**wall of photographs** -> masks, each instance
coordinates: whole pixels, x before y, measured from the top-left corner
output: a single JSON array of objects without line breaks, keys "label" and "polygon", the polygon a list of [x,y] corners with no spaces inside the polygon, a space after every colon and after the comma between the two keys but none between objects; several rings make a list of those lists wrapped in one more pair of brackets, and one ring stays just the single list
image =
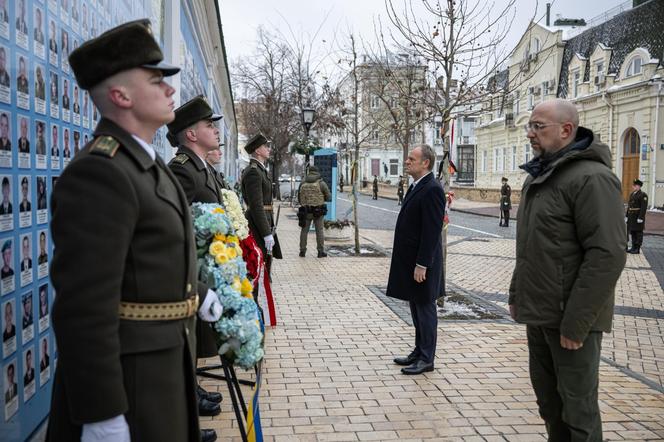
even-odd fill
[{"label": "wall of photographs", "polygon": [[125,0],[0,0],[0,182],[2,193],[0,204],[0,246],[2,253],[2,265],[0,269],[0,326],[3,330],[1,368],[3,406],[0,418],[0,440],[24,440],[31,435],[48,414],[57,350],[50,319],[50,309],[56,295],[49,280],[49,263],[53,252],[49,228],[49,202],[52,189],[59,175],[77,153],[91,138],[99,116],[87,92],[80,89],[68,64],[68,54],[84,41],[119,23],[137,18],[163,16],[163,2],[158,0],[135,1]]}]

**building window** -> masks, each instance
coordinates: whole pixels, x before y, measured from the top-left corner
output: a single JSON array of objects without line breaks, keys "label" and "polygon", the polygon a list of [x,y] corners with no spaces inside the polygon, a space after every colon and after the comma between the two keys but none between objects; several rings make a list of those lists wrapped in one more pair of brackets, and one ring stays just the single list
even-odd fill
[{"label": "building window", "polygon": [[605,80],[604,63],[605,62],[601,61],[596,63],[596,74],[595,87],[595,91],[598,92],[601,90]]},{"label": "building window", "polygon": [[483,173],[486,173],[487,171],[488,154],[487,150],[483,150],[485,151],[482,151],[482,165],[481,169]]},{"label": "building window", "polygon": [[580,74],[580,70],[576,70],[572,72],[573,93],[573,97],[577,97],[579,93],[580,80],[581,80]]},{"label": "building window", "polygon": [[441,144],[442,139],[441,137],[442,125],[442,121],[436,121],[435,123],[435,127],[434,140],[435,144]]},{"label": "building window", "polygon": [[530,144],[525,144],[524,151],[524,163],[528,163],[530,161],[532,153],[532,149]]},{"label": "building window", "polygon": [[517,148],[516,146],[512,146],[511,165],[511,170],[513,171],[517,170]]},{"label": "building window", "polygon": [[390,100],[390,108],[393,109],[397,107],[397,99],[395,97],[391,97]]},{"label": "building window", "polygon": [[375,109],[379,108],[380,104],[380,98],[376,95],[372,95],[371,100],[371,108]]},{"label": "building window", "polygon": [[530,53],[535,54],[539,52],[540,50],[540,40],[537,38],[533,38],[531,49]]},{"label": "building window", "polygon": [[513,103],[513,113],[515,117],[519,114],[520,110],[520,91],[516,91],[514,92]]},{"label": "building window", "polygon": [[626,77],[628,77],[640,74],[642,70],[642,57],[638,56],[632,59],[629,64],[626,73]]},{"label": "building window", "polygon": [[533,87],[529,87],[528,90],[528,94],[527,98],[528,104],[528,110],[532,110],[534,106],[534,89]]},{"label": "building window", "polygon": [[394,176],[398,176],[399,174],[399,160],[397,159],[390,159],[389,162],[389,171],[390,175]]},{"label": "building window", "polygon": [[498,148],[494,149],[494,172],[502,172],[504,167],[503,160],[503,154],[504,148]]}]

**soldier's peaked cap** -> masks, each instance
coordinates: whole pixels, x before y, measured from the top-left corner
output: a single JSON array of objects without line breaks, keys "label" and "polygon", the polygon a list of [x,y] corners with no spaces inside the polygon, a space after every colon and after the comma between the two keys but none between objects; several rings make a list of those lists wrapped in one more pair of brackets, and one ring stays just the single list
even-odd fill
[{"label": "soldier's peaked cap", "polygon": [[158,44],[154,39],[148,18],[125,23],[109,30],[95,38],[85,42],[71,53],[69,57],[69,62],[80,88],[87,90],[113,75],[126,70],[139,67],[150,69],[160,70],[165,77],[179,73],[180,68],[163,62],[164,56]]},{"label": "soldier's peaked cap", "polygon": [[168,138],[173,146],[177,146],[177,142],[176,135],[183,130],[199,121],[206,120],[218,121],[223,116],[214,113],[204,96],[199,95],[181,106],[175,110],[175,119],[167,125],[169,133]]},{"label": "soldier's peaked cap", "polygon": [[253,136],[247,143],[244,147],[244,150],[249,154],[251,154],[263,145],[268,143],[268,140],[263,135],[259,133],[259,134]]},{"label": "soldier's peaked cap", "polygon": [[641,180],[637,179],[636,178],[633,182],[634,185],[643,186],[643,182]]}]

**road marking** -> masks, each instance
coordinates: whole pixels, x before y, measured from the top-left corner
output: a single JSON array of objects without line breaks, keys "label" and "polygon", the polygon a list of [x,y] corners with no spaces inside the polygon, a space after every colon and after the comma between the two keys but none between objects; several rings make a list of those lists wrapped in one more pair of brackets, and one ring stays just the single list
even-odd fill
[{"label": "road marking", "polygon": [[[449,226],[461,229],[467,230],[486,235],[497,238],[504,238],[503,236],[480,230],[458,225],[454,224],[449,224]],[[375,209],[397,214],[400,212],[368,204],[358,202],[359,205]],[[338,199],[347,202],[352,203],[352,201],[347,199],[338,197]]]}]

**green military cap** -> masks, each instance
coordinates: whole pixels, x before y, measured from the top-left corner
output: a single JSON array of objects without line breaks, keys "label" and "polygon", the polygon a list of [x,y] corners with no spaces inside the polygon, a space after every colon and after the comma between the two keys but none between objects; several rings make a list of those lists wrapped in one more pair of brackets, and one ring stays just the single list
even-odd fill
[{"label": "green military cap", "polygon": [[175,110],[175,119],[167,125],[169,131],[167,137],[172,146],[177,146],[177,141],[176,137],[178,133],[190,126],[199,121],[206,120],[219,121],[223,115],[215,114],[203,95],[199,95],[181,106]]},{"label": "green military cap", "polygon": [[79,86],[83,89],[88,90],[107,78],[122,71],[138,67],[159,70],[166,76],[174,75],[179,72],[180,68],[163,62],[164,56],[158,44],[153,37],[148,18],[125,23],[109,30],[95,38],[85,42],[71,53],[69,57],[69,62]]},{"label": "green military cap", "polygon": [[268,143],[268,140],[260,133],[253,136],[247,143],[244,147],[244,150],[249,154],[251,154],[259,148],[264,145]]},{"label": "green military cap", "polygon": [[1,250],[4,254],[4,251],[11,248],[11,240],[6,240],[3,245]]},{"label": "green military cap", "polygon": [[639,186],[643,186],[643,182],[641,180],[637,179],[636,178],[633,182],[633,184]]}]

